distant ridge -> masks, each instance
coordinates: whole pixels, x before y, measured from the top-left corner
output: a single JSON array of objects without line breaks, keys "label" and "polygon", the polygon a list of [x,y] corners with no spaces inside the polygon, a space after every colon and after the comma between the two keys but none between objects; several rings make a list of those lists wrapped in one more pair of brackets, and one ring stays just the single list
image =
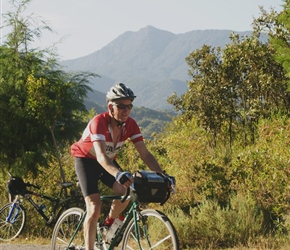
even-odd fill
[{"label": "distant ridge", "polygon": [[[223,47],[230,42],[230,34],[233,32],[241,36],[250,36],[252,31],[239,32],[235,32],[231,30],[195,30],[181,34],[174,34],[151,26],[147,26],[136,32],[128,31],[122,34],[101,49],[91,54],[79,58],[60,62],[69,71],[90,71],[98,74],[102,78],[97,78],[92,81],[92,88],[105,94],[112,85],[117,82],[123,82],[133,89],[137,97],[133,104],[157,110],[173,109],[167,102],[167,97],[171,95],[175,92],[179,95],[185,92],[187,88],[187,81],[189,77],[187,73],[188,69],[185,59],[194,50],[199,49],[205,44],[215,47],[219,46]],[[98,102],[98,100],[93,100],[93,102]]]}]

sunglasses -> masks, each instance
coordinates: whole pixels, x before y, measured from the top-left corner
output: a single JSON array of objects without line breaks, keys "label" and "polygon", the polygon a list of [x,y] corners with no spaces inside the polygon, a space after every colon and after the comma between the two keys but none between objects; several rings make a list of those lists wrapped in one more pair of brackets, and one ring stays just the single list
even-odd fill
[{"label": "sunglasses", "polygon": [[122,103],[118,104],[114,103],[112,105],[117,107],[118,109],[125,110],[123,109],[128,108],[130,111],[133,107],[133,104],[129,104],[127,105]]}]

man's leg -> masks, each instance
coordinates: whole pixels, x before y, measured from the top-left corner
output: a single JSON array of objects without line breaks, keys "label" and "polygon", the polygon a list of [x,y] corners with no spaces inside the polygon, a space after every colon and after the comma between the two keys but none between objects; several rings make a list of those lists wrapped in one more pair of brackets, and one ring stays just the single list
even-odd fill
[{"label": "man's leg", "polygon": [[[124,211],[127,206],[129,202],[129,200],[124,201],[123,203],[119,200],[113,200],[110,210],[109,214],[109,218],[116,219],[122,211]],[[113,185],[113,190],[116,196],[117,195],[124,195],[126,191],[125,189],[120,183],[116,182]]]},{"label": "man's leg", "polygon": [[98,220],[100,215],[101,205],[100,194],[92,194],[85,197],[85,198],[87,213],[86,217],[84,221],[84,229],[85,249],[88,250],[93,250],[96,237],[96,231]]}]

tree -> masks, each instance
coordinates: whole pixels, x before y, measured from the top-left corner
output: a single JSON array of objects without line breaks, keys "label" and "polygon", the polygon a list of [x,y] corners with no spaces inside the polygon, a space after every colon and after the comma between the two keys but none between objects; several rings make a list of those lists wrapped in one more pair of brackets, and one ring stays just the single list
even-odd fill
[{"label": "tree", "polygon": [[232,43],[227,45],[223,52],[223,67],[225,82],[230,83],[229,87],[231,88],[233,101],[231,104],[233,106],[235,116],[233,120],[238,130],[242,136],[242,140],[244,145],[255,142],[256,129],[259,119],[264,118],[270,118],[272,114],[280,112],[289,112],[287,87],[285,83],[286,78],[283,69],[280,64],[275,61],[273,56],[274,51],[271,45],[267,42],[261,41],[260,34],[253,33],[251,37],[245,37],[241,40],[238,35],[232,36]]},{"label": "tree", "polygon": [[268,14],[262,7],[261,10],[262,14],[259,18],[255,20],[255,32],[266,32],[269,36],[271,45],[275,48],[275,58],[283,67],[289,77],[290,71],[290,55],[289,57],[290,49],[290,0],[284,0],[283,10],[279,14],[272,8]]},{"label": "tree", "polygon": [[287,90],[287,81],[282,66],[273,59],[274,49],[268,42],[261,41],[260,33],[254,32],[251,37],[244,37],[242,40],[238,35],[232,34],[231,39],[232,43],[226,45],[223,50],[205,45],[200,49],[193,52],[186,58],[189,68],[189,73],[193,79],[188,83],[189,89],[179,99],[175,94],[168,99],[169,103],[173,104],[178,111],[181,111],[185,119],[190,120],[193,116],[197,118],[199,124],[213,135],[213,145],[215,145],[217,135],[227,138],[228,145],[231,147],[235,137],[242,135],[242,141],[245,146],[250,143],[254,143],[256,132],[256,127],[260,118],[269,118],[274,113],[280,112],[289,113],[289,93]]},{"label": "tree", "polygon": [[31,22],[38,23],[30,16],[26,18],[21,16],[30,1],[24,0],[18,6],[14,0],[14,11],[9,12],[5,23],[11,28],[4,45],[0,47],[0,97],[1,107],[0,111],[1,119],[0,145],[1,149],[0,159],[2,164],[2,169],[13,168],[20,174],[29,171],[36,173],[39,166],[47,166],[50,158],[58,152],[58,146],[67,145],[68,141],[75,139],[85,124],[82,114],[87,112],[83,101],[86,96],[87,92],[91,90],[88,85],[90,78],[97,75],[88,72],[74,73],[67,73],[61,69],[57,62],[56,54],[48,50],[29,49],[36,36],[40,38],[42,29],[51,30],[45,24],[34,29]]},{"label": "tree", "polygon": [[222,99],[220,93],[222,81],[221,66],[222,65],[221,58],[221,48],[211,48],[210,46],[204,45],[202,48],[191,53],[186,59],[189,69],[189,74],[192,78],[192,80],[188,82],[189,90],[182,95],[180,99],[175,95],[171,96],[168,100],[168,102],[174,105],[177,110],[183,112],[187,119],[191,120],[192,116],[196,116],[199,124],[213,134],[214,144],[215,146],[215,139],[221,128],[221,122],[223,119],[223,108]]}]

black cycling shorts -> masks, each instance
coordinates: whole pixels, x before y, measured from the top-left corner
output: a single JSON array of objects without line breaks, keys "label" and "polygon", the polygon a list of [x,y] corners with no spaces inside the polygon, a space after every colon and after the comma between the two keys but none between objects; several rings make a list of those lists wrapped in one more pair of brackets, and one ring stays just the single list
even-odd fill
[{"label": "black cycling shorts", "polygon": [[[110,188],[112,188],[115,181],[115,177],[108,173],[99,163],[99,162],[93,159],[89,158],[84,158],[74,157],[75,167],[75,171],[78,177],[78,178],[82,192],[84,196],[85,197],[91,194],[99,193],[98,184],[99,180],[101,180],[104,184]],[[119,165],[116,161],[113,161],[116,166],[122,171],[120,166]]]}]

